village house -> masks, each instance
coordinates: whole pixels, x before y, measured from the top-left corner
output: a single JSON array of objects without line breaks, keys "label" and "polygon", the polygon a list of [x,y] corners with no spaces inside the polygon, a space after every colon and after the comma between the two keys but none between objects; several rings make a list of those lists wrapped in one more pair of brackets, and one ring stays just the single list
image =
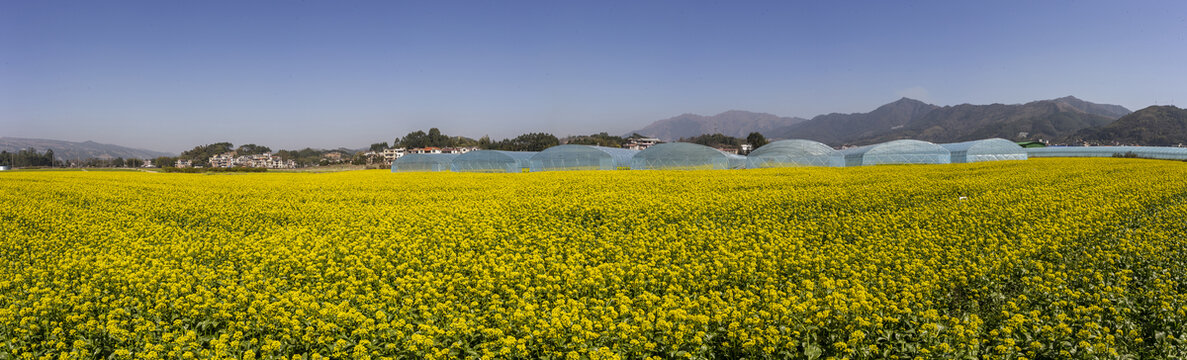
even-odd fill
[{"label": "village house", "polygon": [[389,148],[383,150],[382,155],[386,162],[389,163],[405,155],[407,150],[404,148]]},{"label": "village house", "polygon": [[219,167],[223,168],[238,167],[249,167],[279,169],[285,169],[296,168],[296,164],[294,160],[285,160],[279,157],[273,156],[269,153],[240,156],[235,156],[234,152],[212,156],[209,160],[210,167]]},{"label": "village house", "polygon": [[441,149],[441,153],[448,154],[463,154],[474,151],[479,149],[476,147],[449,147]]},{"label": "village house", "polygon": [[657,138],[632,138],[631,140],[630,138],[626,147],[631,150],[644,150],[651,146],[661,143],[661,140]]},{"label": "village house", "polygon": [[227,168],[235,166],[235,158],[233,157],[233,153],[223,153],[225,154],[220,154],[210,157],[208,161],[210,167],[219,168]]},{"label": "village house", "polygon": [[729,154],[737,155],[739,151],[739,149],[730,147],[717,147],[716,149],[722,152]]},{"label": "village house", "polygon": [[343,159],[343,154],[338,152],[331,152],[324,154],[322,157],[332,162],[341,162]]}]

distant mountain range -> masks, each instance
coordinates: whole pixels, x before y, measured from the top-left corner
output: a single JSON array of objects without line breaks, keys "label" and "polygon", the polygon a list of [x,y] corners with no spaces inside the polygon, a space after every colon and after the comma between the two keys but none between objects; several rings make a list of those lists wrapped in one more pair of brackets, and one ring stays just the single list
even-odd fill
[{"label": "distant mountain range", "polygon": [[730,136],[744,138],[751,132],[759,132],[765,134],[805,121],[807,119],[781,117],[771,114],[732,110],[711,116],[706,116],[691,114],[683,114],[670,118],[656,121],[644,128],[626,134],[637,133],[662,139],[666,141],[673,141],[683,138],[688,138],[704,134],[710,134],[719,133]]},{"label": "distant mountain range", "polygon": [[861,145],[908,138],[936,142],[955,142],[989,138],[1002,138],[1020,141],[1061,139],[1082,129],[1105,125],[1128,113],[1127,109],[1118,110],[1112,105],[1093,104],[1071,97],[1037,101],[1024,104],[1006,105],[1002,104],[980,105],[965,104],[938,108],[928,112],[896,129],[869,136],[850,138],[849,142]]},{"label": "distant mountain range", "polygon": [[1151,106],[1133,113],[1126,115],[1115,121],[1103,126],[1083,129],[1064,140],[1070,143],[1086,143],[1096,145],[1127,145],[1174,146],[1187,144],[1187,110],[1178,108],[1174,106]]},{"label": "distant mountain range", "polygon": [[757,131],[772,139],[800,138],[819,141],[833,146],[869,144],[897,139],[907,138],[939,142],[953,142],[995,137],[1021,141],[1038,140],[1061,141],[1085,129],[1102,127],[1132,112],[1119,105],[1097,104],[1069,96],[1056,99],[1036,101],[1024,104],[959,105],[942,107],[907,98],[889,103],[867,113],[842,114],[836,113],[816,116],[809,120],[781,117],[735,110],[710,117],[688,114],[657,121],[636,132],[670,141],[708,133],[718,133],[738,137]]},{"label": "distant mountain range", "polygon": [[33,148],[38,152],[44,152],[49,149],[53,150],[55,158],[65,160],[83,160],[91,158],[112,159],[117,158],[127,158],[148,159],[163,156],[176,156],[176,154],[140,149],[130,148],[116,145],[96,143],[92,141],[76,142],[57,140],[7,137],[0,137],[0,150],[12,152]]},{"label": "distant mountain range", "polygon": [[774,138],[795,138],[816,140],[831,145],[840,145],[850,143],[858,139],[872,137],[901,128],[907,124],[924,116],[939,107],[916,100],[905,98],[896,101],[879,107],[868,113],[841,114],[835,113],[817,116],[808,121],[779,129],[763,135]]}]

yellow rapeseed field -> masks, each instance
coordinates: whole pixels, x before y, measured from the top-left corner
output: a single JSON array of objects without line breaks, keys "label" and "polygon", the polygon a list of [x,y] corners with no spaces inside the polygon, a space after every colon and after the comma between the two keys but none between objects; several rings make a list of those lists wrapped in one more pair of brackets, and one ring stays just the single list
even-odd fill
[{"label": "yellow rapeseed field", "polygon": [[1187,358],[1187,163],[1128,159],[1035,159],[1031,161],[949,165],[706,171],[623,171],[498,174],[351,172],[327,174],[272,173],[215,175],[95,172],[0,172],[0,359],[237,359],[540,358],[589,359],[682,358],[880,358],[1107,359]]}]

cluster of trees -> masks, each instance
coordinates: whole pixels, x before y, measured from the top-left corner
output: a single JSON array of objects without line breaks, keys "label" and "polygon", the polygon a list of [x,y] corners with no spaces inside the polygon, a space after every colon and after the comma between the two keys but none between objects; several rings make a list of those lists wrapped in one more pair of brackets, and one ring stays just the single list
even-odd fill
[{"label": "cluster of trees", "polygon": [[[43,154],[32,148],[15,152],[0,151],[0,166],[21,167],[65,167],[69,166],[86,167],[120,167],[137,168],[144,165],[145,160],[134,158],[92,158],[74,161],[67,161],[55,158],[53,150],[48,148]],[[171,165],[176,158],[168,157],[153,158],[154,164]]]},{"label": "cluster of trees", "polygon": [[437,128],[431,128],[427,133],[419,130],[409,133],[403,137],[395,139],[394,143],[395,147],[410,148],[438,147],[442,148],[447,147],[465,147],[478,146],[478,141],[472,139],[459,136],[451,137],[444,134]]},{"label": "cluster of trees", "polygon": [[[566,144],[589,145],[608,147],[622,147],[629,139],[618,136],[612,136],[605,132],[602,132],[597,134],[577,136],[571,136],[564,139]],[[633,134],[641,137],[641,135]]]},{"label": "cluster of trees", "polygon": [[746,142],[752,146],[752,149],[756,149],[768,143],[768,141],[765,136],[758,132],[751,132],[747,137]]},{"label": "cluster of trees", "polygon": [[[475,140],[459,136],[453,137],[442,134],[438,128],[431,128],[428,132],[417,130],[397,139],[390,145],[386,142],[371,144],[369,151],[379,152],[386,148],[463,147],[476,147],[481,149],[515,151],[540,151],[562,143],[561,139],[549,133],[527,133],[513,138],[494,141],[487,135]],[[765,145],[767,141],[761,133],[753,132],[745,139],[736,138],[720,134],[708,134],[690,138],[684,138],[679,140],[714,147],[738,147],[742,144],[749,143],[755,148]],[[632,139],[643,138],[643,135],[635,134],[625,138],[602,132],[589,135],[570,136],[563,139],[563,143],[612,147],[622,147]],[[372,163],[375,159],[356,156],[354,162],[361,164]]]},{"label": "cluster of trees", "polygon": [[119,157],[112,159],[91,158],[77,162],[76,165],[82,167],[118,167],[137,168],[144,165],[144,160],[133,158],[126,158]]},{"label": "cluster of trees", "polygon": [[[548,147],[559,145],[560,141],[556,136],[546,133],[530,133],[521,135],[514,138],[492,141],[489,136],[484,136],[478,140],[459,136],[450,136],[443,134],[438,128],[432,128],[427,132],[420,130],[411,132],[404,136],[396,139],[391,145],[385,142],[371,144],[369,150],[377,152],[390,147],[411,149],[415,148],[436,147],[440,148],[457,147],[476,147],[481,149],[515,151],[540,151]],[[604,133],[600,135],[610,136]]]},{"label": "cluster of trees", "polygon": [[[350,159],[354,152],[350,150],[342,149],[325,150],[319,149],[307,148],[297,150],[280,150],[274,153],[273,155],[285,160],[293,160],[299,167],[316,166],[324,166]],[[334,153],[338,153],[334,158],[342,160],[332,160],[327,157]]]},{"label": "cluster of trees", "polygon": [[28,149],[10,153],[7,151],[0,151],[0,166],[21,167],[45,167],[61,165],[61,162],[57,162],[54,157],[53,149],[48,149],[43,153],[38,153],[33,147]]},{"label": "cluster of trees", "polygon": [[163,157],[157,157],[152,160],[153,165],[159,167],[164,167],[173,166],[180,157],[161,156]]},{"label": "cluster of trees", "polygon": [[756,132],[752,132],[744,139],[727,136],[720,133],[710,134],[705,134],[689,138],[681,138],[680,141],[694,143],[712,147],[719,147],[738,148],[743,144],[750,144],[753,150],[769,143],[761,133]]},{"label": "cluster of trees", "polygon": [[391,147],[389,145],[387,142],[382,142],[380,143],[374,143],[370,145],[369,150],[369,151],[374,152],[380,152]]},{"label": "cluster of trees", "polygon": [[191,160],[195,166],[201,166],[205,167],[209,165],[208,161],[210,157],[232,151],[234,148],[232,144],[228,142],[221,142],[212,144],[195,146],[193,149],[182,152],[178,158],[182,160]]},{"label": "cluster of trees", "polygon": [[155,164],[162,167],[174,165],[175,161],[180,159],[192,161],[195,166],[209,167],[209,158],[216,155],[232,152],[237,156],[247,156],[268,153],[285,160],[292,160],[302,167],[318,165],[328,165],[339,161],[327,159],[327,155],[334,153],[340,154],[336,158],[347,160],[354,156],[354,151],[343,149],[326,150],[309,148],[297,150],[279,150],[274,152],[270,147],[256,144],[247,144],[236,147],[231,142],[220,142],[211,144],[196,146],[192,149],[184,152],[178,157],[162,157],[154,159]]},{"label": "cluster of trees", "polygon": [[177,159],[189,160],[198,166],[209,166],[208,161],[210,157],[221,154],[233,152],[238,156],[248,156],[273,152],[269,147],[255,144],[247,144],[236,147],[230,142],[219,142],[211,144],[195,146],[193,149],[183,152],[179,157],[167,159],[168,157],[157,158],[164,161],[156,161],[158,166],[171,166]]},{"label": "cluster of trees", "polygon": [[560,144],[559,140],[556,136],[546,133],[527,133],[511,139],[505,139],[495,142],[491,141],[488,136],[483,136],[478,142],[478,147],[483,149],[511,151],[540,151]]},{"label": "cluster of trees", "polygon": [[388,148],[417,148],[436,147],[440,148],[455,147],[474,147],[478,146],[478,141],[473,139],[459,136],[448,136],[444,134],[437,128],[430,128],[428,132],[421,130],[411,132],[404,136],[396,138],[389,146],[389,142],[374,143],[370,145],[369,150],[375,152],[379,152]]},{"label": "cluster of trees", "polygon": [[744,140],[719,133],[713,134],[704,134],[689,138],[682,138],[678,140],[681,142],[685,142],[698,144],[713,147],[729,147],[736,148],[740,146],[740,144],[744,143]]},{"label": "cluster of trees", "polygon": [[248,144],[239,146],[235,150],[235,154],[242,156],[256,155],[260,154],[271,153],[272,151],[269,147],[253,144]]}]

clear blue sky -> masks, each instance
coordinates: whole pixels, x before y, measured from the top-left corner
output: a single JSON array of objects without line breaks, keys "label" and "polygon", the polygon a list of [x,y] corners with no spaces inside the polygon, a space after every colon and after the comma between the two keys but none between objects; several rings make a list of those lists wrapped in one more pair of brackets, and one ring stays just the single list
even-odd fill
[{"label": "clear blue sky", "polygon": [[864,112],[904,96],[940,105],[1014,103],[1073,95],[1089,101],[1122,105],[1134,110],[1154,104],[1187,104],[1187,1],[864,1],[761,2],[633,1],[373,1],[0,1],[0,135],[111,143],[174,152],[217,141],[264,144],[273,148],[364,146],[435,125],[450,135],[509,137],[538,130],[560,135],[599,132],[622,133],[680,113],[714,114],[733,109],[806,117],[833,112]]}]

